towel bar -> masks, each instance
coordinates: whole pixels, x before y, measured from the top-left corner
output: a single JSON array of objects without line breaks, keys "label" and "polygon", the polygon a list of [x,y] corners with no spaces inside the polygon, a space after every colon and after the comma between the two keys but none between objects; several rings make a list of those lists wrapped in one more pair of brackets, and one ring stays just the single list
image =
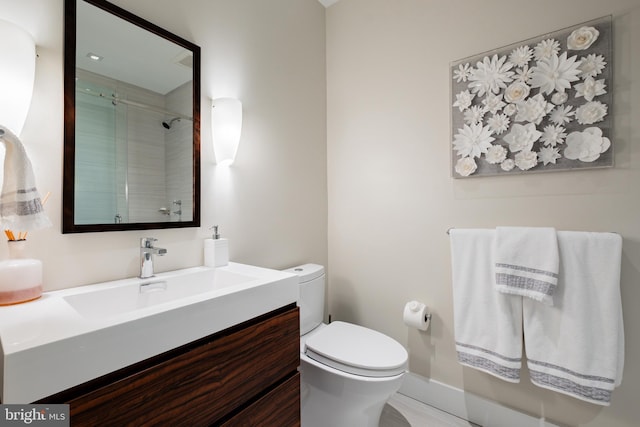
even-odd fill
[{"label": "towel bar", "polygon": [[[451,230],[454,229],[455,229],[455,227],[451,227],[447,229],[446,234],[449,235]],[[618,235],[621,233],[615,232],[608,232],[614,234],[618,234]]]}]

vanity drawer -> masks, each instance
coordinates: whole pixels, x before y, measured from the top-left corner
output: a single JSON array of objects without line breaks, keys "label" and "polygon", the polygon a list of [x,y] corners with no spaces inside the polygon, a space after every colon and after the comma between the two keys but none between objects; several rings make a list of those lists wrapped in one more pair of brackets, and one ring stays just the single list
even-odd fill
[{"label": "vanity drawer", "polygon": [[224,427],[268,426],[287,427],[293,427],[300,426],[300,374],[296,373],[295,375],[286,381],[226,422],[221,425]]},{"label": "vanity drawer", "polygon": [[[72,426],[129,425],[181,425],[194,426],[215,424],[221,419],[241,407],[249,405],[260,397],[269,400],[269,393],[263,392],[293,375],[297,379],[296,371],[299,364],[299,326],[298,308],[291,307],[240,329],[232,328],[230,332],[213,335],[210,340],[189,350],[68,401],[71,407]],[[282,389],[291,394],[290,386]]]}]

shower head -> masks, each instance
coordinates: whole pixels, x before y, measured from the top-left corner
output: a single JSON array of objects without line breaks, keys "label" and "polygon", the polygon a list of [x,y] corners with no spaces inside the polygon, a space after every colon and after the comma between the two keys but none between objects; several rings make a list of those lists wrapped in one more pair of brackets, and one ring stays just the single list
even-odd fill
[{"label": "shower head", "polygon": [[171,129],[172,126],[174,122],[178,121],[178,122],[182,119],[178,117],[175,117],[170,120],[166,120],[162,122],[163,127],[166,129]]}]

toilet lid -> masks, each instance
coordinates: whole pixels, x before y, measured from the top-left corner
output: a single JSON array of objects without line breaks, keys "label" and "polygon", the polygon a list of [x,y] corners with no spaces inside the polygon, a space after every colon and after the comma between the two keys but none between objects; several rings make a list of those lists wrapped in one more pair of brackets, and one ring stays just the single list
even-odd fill
[{"label": "toilet lid", "polygon": [[336,321],[328,325],[307,339],[305,352],[309,358],[343,371],[358,375],[377,377],[382,377],[398,375],[404,372],[407,367],[408,354],[404,347],[393,339],[379,332],[360,326],[344,322]]}]

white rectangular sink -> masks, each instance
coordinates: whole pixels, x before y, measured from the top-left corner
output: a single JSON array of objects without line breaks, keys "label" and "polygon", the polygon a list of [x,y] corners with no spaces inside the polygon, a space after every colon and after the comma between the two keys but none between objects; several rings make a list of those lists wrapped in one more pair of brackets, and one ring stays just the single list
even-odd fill
[{"label": "white rectangular sink", "polygon": [[198,267],[158,274],[150,279],[133,278],[44,293],[40,299],[22,304],[0,307],[0,341],[2,358],[0,368],[0,400],[3,404],[16,403],[29,403],[217,332],[297,301],[298,295],[298,277],[290,273],[230,262],[228,266],[216,268]]},{"label": "white rectangular sink", "polygon": [[186,297],[195,296],[204,293],[240,285],[256,280],[257,278],[221,269],[209,269],[170,274],[146,279],[135,280],[128,284],[116,283],[99,288],[93,288],[85,292],[64,296],[63,299],[85,318],[102,318],[140,310],[160,304],[172,303]]}]

